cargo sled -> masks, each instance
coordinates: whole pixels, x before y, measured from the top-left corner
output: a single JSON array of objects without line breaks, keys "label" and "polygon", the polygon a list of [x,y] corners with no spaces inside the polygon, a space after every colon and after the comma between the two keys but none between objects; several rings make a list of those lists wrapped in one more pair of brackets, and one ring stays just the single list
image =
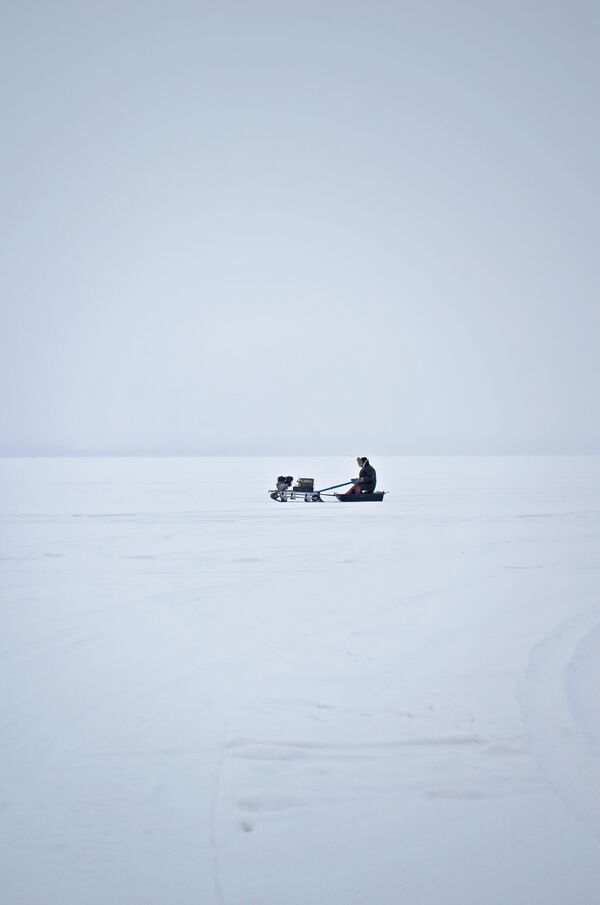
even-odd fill
[{"label": "cargo sled", "polygon": [[354,481],[315,490],[313,478],[297,478],[295,485],[293,476],[278,476],[276,483],[276,489],[268,491],[272,500],[280,502],[296,501],[311,502],[325,502],[327,497],[342,502],[368,502],[383,501],[386,491],[379,491],[371,493],[350,494],[338,493],[327,493],[330,491],[354,484]]}]

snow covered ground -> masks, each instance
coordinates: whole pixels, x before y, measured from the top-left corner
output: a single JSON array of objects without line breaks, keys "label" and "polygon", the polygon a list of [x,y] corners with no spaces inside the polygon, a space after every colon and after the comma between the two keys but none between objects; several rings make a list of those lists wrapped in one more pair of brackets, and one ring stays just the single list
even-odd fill
[{"label": "snow covered ground", "polygon": [[354,461],[349,459],[110,459],[0,460],[1,724],[0,820],[0,902],[7,905],[594,905],[600,902],[600,460],[592,458],[374,458],[382,487],[393,491],[382,504],[277,504],[266,493],[277,473],[308,474],[327,485],[353,477]]}]

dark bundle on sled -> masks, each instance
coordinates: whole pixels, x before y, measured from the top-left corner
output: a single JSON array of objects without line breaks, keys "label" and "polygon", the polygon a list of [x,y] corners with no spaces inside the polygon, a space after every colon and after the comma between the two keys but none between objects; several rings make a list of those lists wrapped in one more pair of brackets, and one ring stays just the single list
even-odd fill
[{"label": "dark bundle on sled", "polygon": [[291,486],[293,482],[293,476],[281,476],[281,475],[277,477],[276,487],[278,491],[287,491]]},{"label": "dark bundle on sled", "polygon": [[314,478],[303,478],[299,477],[296,484],[293,488],[294,492],[314,492]]}]

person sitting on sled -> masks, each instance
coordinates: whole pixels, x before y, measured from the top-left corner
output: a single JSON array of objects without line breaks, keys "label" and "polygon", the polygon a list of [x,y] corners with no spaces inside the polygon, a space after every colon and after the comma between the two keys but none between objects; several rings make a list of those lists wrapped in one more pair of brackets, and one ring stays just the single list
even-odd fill
[{"label": "person sitting on sled", "polygon": [[374,493],[376,485],[376,472],[366,457],[358,457],[356,460],[360,467],[359,477],[355,481],[354,485],[347,491],[347,494]]}]

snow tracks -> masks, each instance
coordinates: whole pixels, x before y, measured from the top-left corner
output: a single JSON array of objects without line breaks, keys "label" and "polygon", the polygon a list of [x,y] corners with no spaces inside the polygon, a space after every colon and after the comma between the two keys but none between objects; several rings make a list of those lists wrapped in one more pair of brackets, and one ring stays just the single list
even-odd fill
[{"label": "snow tracks", "polygon": [[597,691],[600,686],[600,607],[594,607],[560,626],[533,649],[528,670],[521,692],[525,721],[534,754],[545,777],[569,811],[581,820],[600,839],[600,702]]}]

